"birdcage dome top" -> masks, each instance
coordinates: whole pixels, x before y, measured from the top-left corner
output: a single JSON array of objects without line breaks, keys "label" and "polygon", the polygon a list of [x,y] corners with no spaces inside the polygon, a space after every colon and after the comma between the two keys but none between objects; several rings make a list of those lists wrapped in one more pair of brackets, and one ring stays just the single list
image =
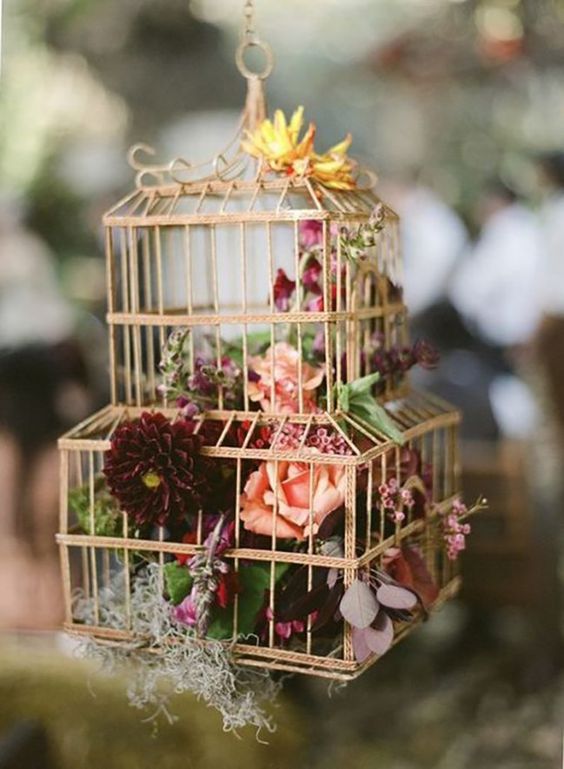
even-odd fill
[{"label": "birdcage dome top", "polygon": [[[314,181],[306,180],[278,179],[269,180],[259,179],[248,180],[236,179],[230,181],[208,179],[203,181],[184,184],[178,183],[139,187],[106,213],[104,219],[107,225],[171,225],[236,221],[259,221],[266,220],[289,221],[305,219],[332,219],[342,221],[360,221],[367,220],[381,201],[371,190],[331,190]],[[386,205],[386,215],[397,218],[395,213]]]},{"label": "birdcage dome top", "polygon": [[[197,162],[181,157],[162,163],[156,162],[153,147],[139,143],[130,149],[127,160],[135,172],[135,190],[117,203],[105,215],[105,224],[139,226],[270,220],[289,221],[304,219],[355,221],[367,221],[381,201],[373,191],[377,176],[347,155],[352,139],[349,134],[340,142],[321,152],[315,143],[316,127],[313,122],[305,123],[303,107],[298,107],[288,119],[281,110],[276,110],[271,120],[267,117],[261,79],[249,78],[247,101],[234,137],[211,158]],[[386,213],[397,218],[389,208]]]}]

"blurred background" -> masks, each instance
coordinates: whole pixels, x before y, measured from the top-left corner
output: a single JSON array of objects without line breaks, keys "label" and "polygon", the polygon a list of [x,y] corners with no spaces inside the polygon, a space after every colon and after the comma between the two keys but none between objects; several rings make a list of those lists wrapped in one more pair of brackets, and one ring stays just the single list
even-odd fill
[{"label": "blurred background", "polygon": [[475,521],[463,565],[465,585],[462,597],[346,689],[328,696],[326,683],[299,679],[288,682],[277,712],[282,725],[268,747],[220,733],[219,718],[188,698],[178,703],[179,724],[162,727],[157,736],[126,703],[119,683],[98,680],[89,694],[90,669],[77,661],[57,630],[62,615],[55,536],[58,500],[57,435],[107,401],[105,282],[101,214],[134,183],[125,158],[128,145],[141,140],[158,147],[160,157],[208,157],[233,135],[246,88],[233,63],[242,16],[243,0],[4,0],[0,106],[0,630],[0,768],[133,767],[227,766],[422,769],[550,769],[561,765],[564,694],[561,593],[564,490],[564,1],[552,0],[257,0],[259,34],[273,46],[278,63],[268,85],[269,103],[289,111],[301,103],[318,126],[320,147],[353,132],[352,154],[379,172],[379,192],[402,216],[406,295],[412,315],[412,335],[430,338],[442,352],[441,369],[418,377],[417,384],[441,394],[463,409],[464,497],[488,496],[490,510]]}]

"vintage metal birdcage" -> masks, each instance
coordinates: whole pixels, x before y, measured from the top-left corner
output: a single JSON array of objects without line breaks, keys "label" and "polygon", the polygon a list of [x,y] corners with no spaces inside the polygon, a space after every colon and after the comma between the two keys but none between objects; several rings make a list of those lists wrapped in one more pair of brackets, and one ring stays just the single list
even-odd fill
[{"label": "vintage metal birdcage", "polygon": [[[230,526],[231,538],[220,557],[239,584],[221,614],[228,631],[213,634],[230,646],[239,664],[315,674],[340,680],[354,678],[380,656],[378,638],[362,652],[342,600],[353,583],[373,584],[375,588],[405,586],[419,599],[389,606],[385,617],[368,618],[374,631],[385,631],[396,641],[458,589],[455,563],[445,549],[445,520],[458,494],[457,426],[460,414],[437,398],[410,390],[405,368],[387,365],[408,350],[407,315],[402,296],[397,215],[357,179],[343,190],[308,171],[285,175],[238,147],[242,135],[252,135],[266,118],[261,86],[271,62],[260,75],[249,73],[243,61],[244,46],[238,58],[249,85],[249,97],[232,159],[222,152],[205,171],[178,159],[165,166],[140,164],[141,147],[134,149],[130,160],[138,172],[136,189],[105,215],[111,391],[112,403],[61,438],[61,528],[58,536],[64,580],[67,630],[117,644],[136,641],[130,596],[143,564],[154,563],[161,570],[163,596],[171,597],[165,574],[209,550],[210,532],[205,508],[183,518],[187,531],[160,519],[151,526],[138,526],[108,481],[108,458],[124,425],[137,425],[143,414],[163,414],[169,426],[186,420],[188,397],[180,398],[163,360],[172,338],[189,390],[198,376],[216,376],[197,415],[190,411],[194,433],[207,435],[199,454],[207,460],[206,473],[224,478],[220,513]],[[164,478],[156,464],[135,479],[142,495],[161,494]],[[123,607],[119,620],[103,606],[107,593],[119,575]],[[249,574],[265,580],[250,627],[248,614]],[[351,407],[356,389],[359,382],[380,422]],[[88,617],[76,612],[76,590],[92,607]],[[383,362],[379,381],[368,379],[377,361]],[[237,362],[235,378],[225,375],[226,360]]]}]

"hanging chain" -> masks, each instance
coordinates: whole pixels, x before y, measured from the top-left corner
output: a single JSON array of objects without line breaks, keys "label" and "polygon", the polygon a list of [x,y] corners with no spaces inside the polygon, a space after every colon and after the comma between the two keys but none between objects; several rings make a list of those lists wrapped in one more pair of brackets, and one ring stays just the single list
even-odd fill
[{"label": "hanging chain", "polygon": [[255,17],[254,0],[246,0],[244,10],[244,18],[245,16],[244,26],[243,39],[248,42],[256,40]]},{"label": "hanging chain", "polygon": [[[244,9],[244,22],[241,35],[241,42],[236,54],[236,62],[240,72],[247,78],[256,78],[265,79],[271,73],[273,66],[273,58],[270,46],[262,41],[258,37],[255,26],[255,9],[254,0],[245,0]],[[244,60],[244,55],[245,51],[253,47],[260,49],[264,53],[265,61],[262,71],[254,72],[249,69]]]}]

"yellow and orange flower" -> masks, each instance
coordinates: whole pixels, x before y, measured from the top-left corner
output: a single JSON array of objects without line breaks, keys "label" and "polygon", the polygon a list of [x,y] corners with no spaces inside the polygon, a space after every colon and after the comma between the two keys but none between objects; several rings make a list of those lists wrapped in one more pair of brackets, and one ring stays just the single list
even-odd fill
[{"label": "yellow and orange flower", "polygon": [[304,109],[300,106],[293,114],[289,123],[281,109],[275,112],[274,121],[267,119],[260,124],[254,133],[248,132],[242,143],[243,149],[252,156],[264,160],[271,170],[298,177],[310,177],[327,187],[336,189],[349,190],[356,186],[353,174],[354,165],[347,155],[352,139],[350,134],[342,141],[331,148],[324,154],[315,153],[314,142],[316,127],[311,121],[301,140],[300,138],[304,121],[303,117]]}]

